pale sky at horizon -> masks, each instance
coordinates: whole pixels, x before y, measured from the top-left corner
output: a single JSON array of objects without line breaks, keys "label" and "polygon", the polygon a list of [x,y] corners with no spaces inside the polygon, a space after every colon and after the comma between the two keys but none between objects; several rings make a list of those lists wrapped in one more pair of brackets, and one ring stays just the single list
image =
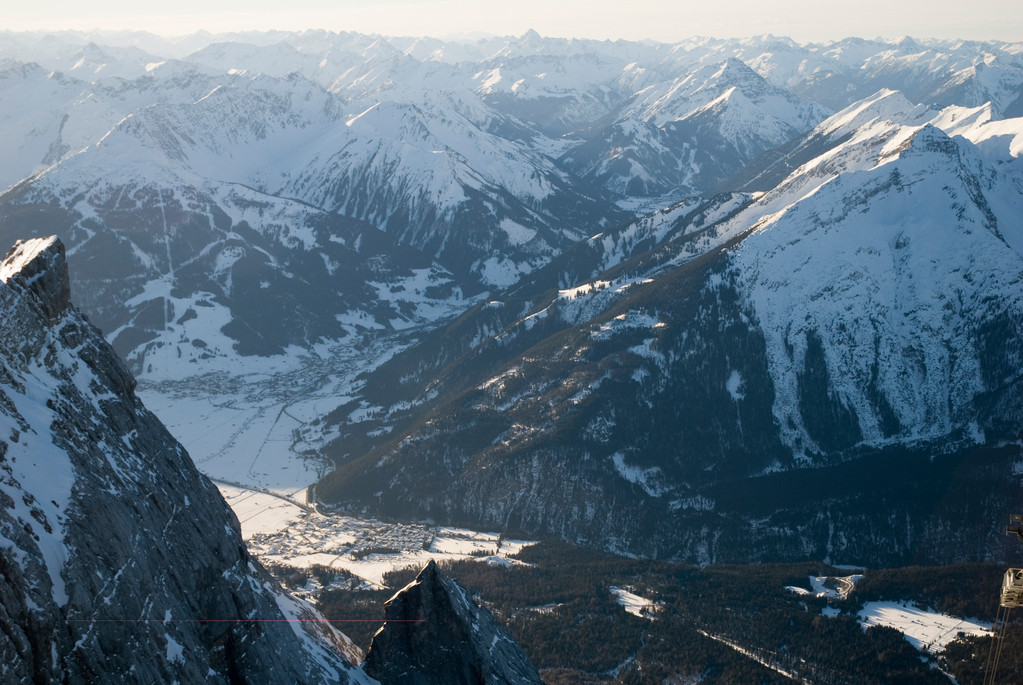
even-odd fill
[{"label": "pale sky at horizon", "polygon": [[445,36],[468,34],[520,35],[531,28],[546,36],[637,40],[646,38],[671,43],[691,36],[742,37],[771,33],[804,42],[837,39],[851,36],[892,38],[908,35],[919,38],[954,38],[1023,41],[1023,2],[1019,0],[975,0],[970,3],[948,0],[893,2],[889,0],[861,0],[839,9],[816,0],[705,0],[699,3],[658,0],[632,0],[628,2],[525,0],[517,2],[485,0],[172,0],[161,7],[146,0],[42,0],[34,2],[0,0],[3,10],[0,28],[16,30],[55,29],[138,29],[166,35],[181,35],[203,30],[214,32],[257,29],[354,31],[395,36]]}]

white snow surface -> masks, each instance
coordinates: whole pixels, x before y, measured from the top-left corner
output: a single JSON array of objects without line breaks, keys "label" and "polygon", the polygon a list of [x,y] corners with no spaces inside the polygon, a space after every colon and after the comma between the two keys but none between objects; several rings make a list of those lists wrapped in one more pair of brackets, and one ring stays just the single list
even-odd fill
[{"label": "white snow surface", "polygon": [[837,600],[846,599],[852,592],[856,584],[864,577],[861,573],[842,577],[834,576],[810,576],[809,581],[811,588],[808,592],[805,588],[789,585],[786,589],[796,594]]},{"label": "white snow surface", "polygon": [[663,484],[664,479],[661,469],[657,467],[640,467],[626,462],[624,453],[616,452],[610,456],[616,472],[625,480],[641,487],[651,497],[661,497],[667,492]]},{"label": "white snow surface", "polygon": [[[855,411],[865,443],[878,444],[885,442],[870,396],[872,376],[897,417],[902,429],[892,439],[903,441],[945,435],[968,424],[967,407],[982,388],[978,355],[971,337],[971,323],[981,320],[992,297],[1004,308],[1023,309],[1023,223],[1023,186],[1016,159],[992,159],[965,137],[996,141],[1003,152],[1005,131],[1023,131],[1023,121],[1000,122],[997,129],[969,128],[953,139],[932,125],[900,125],[871,116],[842,146],[805,165],[730,222],[718,235],[724,238],[752,225],[754,230],[733,253],[734,276],[764,330],[776,399],[774,412],[785,439],[798,455],[816,447],[801,427],[796,378],[802,371],[809,333],[814,332],[822,339],[829,375],[838,400]],[[905,108],[886,108],[889,115]]]},{"label": "white snow surface", "polygon": [[223,356],[209,362],[206,372],[179,379],[143,376],[136,392],[188,451],[195,464],[204,474],[222,482],[271,492],[303,502],[305,489],[325,474],[328,466],[316,452],[328,437],[313,422],[351,399],[359,373],[383,363],[408,343],[384,335],[356,346],[346,340],[340,343],[324,343],[309,350],[290,348],[288,354],[269,357],[247,357]]},{"label": "white snow surface", "polygon": [[744,387],[744,382],[742,376],[738,371],[733,369],[725,383],[726,389],[733,400],[737,402],[745,398],[742,391]]},{"label": "white snow surface", "polygon": [[500,226],[501,230],[505,232],[510,243],[514,245],[521,245],[527,243],[534,238],[536,234],[536,230],[525,227],[510,219],[506,218],[501,221]]},{"label": "white snow surface", "polygon": [[505,288],[514,284],[534,270],[534,266],[527,262],[517,262],[505,257],[493,256],[483,261],[479,268],[480,275],[484,282],[498,288]]},{"label": "white snow surface", "polygon": [[172,663],[177,661],[184,662],[184,646],[179,643],[168,633],[165,637],[167,641],[166,650],[166,657],[167,661]]},{"label": "white snow surface", "polygon": [[918,608],[914,603],[902,602],[880,601],[866,603],[857,616],[864,630],[872,626],[880,625],[890,627],[900,631],[913,646],[920,651],[938,655],[960,633],[975,636],[986,636],[991,634],[991,624],[974,619],[958,618]]},{"label": "white snow surface", "polygon": [[636,594],[629,589],[610,585],[609,589],[611,593],[615,598],[617,603],[623,607],[625,611],[638,617],[652,620],[656,620],[656,614],[660,607],[658,603]]},{"label": "white snow surface", "polygon": [[863,99],[836,113],[814,128],[812,135],[840,136],[854,133],[862,127],[879,122],[901,125],[920,125],[930,120],[937,114],[925,106],[911,103],[901,92],[889,89],[882,89],[870,97]]},{"label": "white snow surface", "polygon": [[596,340],[608,340],[618,334],[636,329],[647,329],[652,330],[666,328],[667,325],[648,313],[633,310],[617,315],[611,320],[591,331],[591,337]]},{"label": "white snow surface", "polygon": [[241,522],[243,536],[252,552],[264,562],[298,568],[308,568],[315,565],[347,570],[372,587],[384,587],[383,575],[389,571],[412,567],[421,568],[430,560],[473,560],[504,565],[523,563],[510,558],[533,542],[505,539],[500,534],[421,524],[397,524],[322,513],[290,503],[267,493],[217,484]]},{"label": "white snow surface", "polygon": [[53,245],[56,240],[53,236],[45,238],[36,238],[20,241],[0,263],[0,282],[7,283],[11,278],[19,273],[42,252]]},{"label": "white snow surface", "polygon": [[301,506],[305,502],[291,501],[287,497],[267,492],[232,486],[219,481],[216,486],[239,520],[243,539],[249,539],[254,535],[272,533],[285,529],[299,518],[307,509]]}]

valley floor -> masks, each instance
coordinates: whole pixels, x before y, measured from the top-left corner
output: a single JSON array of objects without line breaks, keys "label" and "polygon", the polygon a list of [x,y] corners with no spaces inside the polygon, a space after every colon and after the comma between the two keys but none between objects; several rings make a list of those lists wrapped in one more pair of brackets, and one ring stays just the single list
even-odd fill
[{"label": "valley floor", "polygon": [[359,374],[376,366],[407,345],[408,336],[370,337],[355,341],[345,340],[317,346],[314,350],[268,358],[240,358],[253,366],[244,370],[232,368],[228,360],[217,360],[202,369],[203,373],[178,380],[139,379],[138,395],[187,450],[200,470],[210,478],[237,486],[274,493],[305,505],[305,490],[331,468],[315,453],[324,438],[313,426],[319,419],[351,398]]},{"label": "valley floor", "polygon": [[[365,648],[382,615],[382,603],[415,571],[434,558],[485,602],[543,670],[545,682],[651,682],[645,675],[684,676],[695,682],[724,682],[748,676],[777,683],[825,675],[824,681],[850,682],[861,676],[922,677],[924,682],[947,682],[953,672],[961,683],[975,682],[991,628],[980,611],[955,610],[954,589],[936,601],[892,580],[919,572],[820,573],[811,565],[706,568],[621,558],[555,544],[503,539],[502,535],[415,522],[396,523],[323,513],[307,500],[308,489],[329,467],[315,455],[326,439],[317,420],[357,394],[360,373],[385,361],[410,339],[384,337],[355,344],[323,345],[316,353],[277,358],[272,366],[244,371],[212,368],[180,382],[141,378],[138,393],[189,451],[199,468],[214,480],[238,518],[249,550],[295,594],[318,604],[321,611]],[[857,663],[834,659],[832,638],[859,655]],[[754,595],[731,585],[741,578],[756,578]],[[547,646],[556,636],[572,659],[554,655]],[[934,571],[939,576],[971,573],[954,568]],[[966,595],[984,595],[981,580]],[[677,639],[696,641],[680,651]],[[994,577],[997,570],[985,568],[982,575]],[[981,620],[955,618],[980,614]],[[776,618],[795,628],[772,624]]]},{"label": "valley floor", "polygon": [[[322,513],[272,494],[218,483],[221,492],[238,517],[242,527],[242,534],[252,552],[265,565],[278,573],[319,567],[324,570],[347,572],[342,577],[359,579],[361,587],[382,589],[386,587],[383,577],[386,573],[406,568],[423,568],[430,560],[447,561],[472,559],[502,565],[521,563],[510,558],[531,542],[503,539],[499,534],[414,523],[391,523]],[[313,583],[302,594],[315,594],[322,588]]]}]

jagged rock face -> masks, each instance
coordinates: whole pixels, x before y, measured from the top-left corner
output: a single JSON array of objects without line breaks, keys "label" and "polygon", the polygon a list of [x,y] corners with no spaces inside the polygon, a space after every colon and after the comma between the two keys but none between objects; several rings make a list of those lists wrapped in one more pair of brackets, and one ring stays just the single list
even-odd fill
[{"label": "jagged rock face", "polygon": [[[287,596],[245,550],[236,519],[210,482],[198,473],[185,451],[133,394],[134,380],[103,338],[69,303],[64,247],[52,237],[17,244],[0,265],[0,318],[4,331],[0,347],[0,680],[7,682],[297,682],[348,681],[350,667],[337,651],[283,621],[309,610]],[[345,641],[340,634],[323,635],[343,648]]]},{"label": "jagged rock face", "polygon": [[399,685],[454,685],[516,683],[540,683],[539,675],[517,644],[498,627],[488,612],[474,603],[463,588],[440,573],[432,560],[413,582],[397,593],[386,605],[385,624],[375,636],[364,666],[366,672],[383,683]]},{"label": "jagged rock face", "polygon": [[46,241],[30,241],[26,243],[19,243],[13,247],[0,265],[0,280],[7,282],[13,279],[15,283],[31,292],[50,320],[56,319],[70,304],[70,284],[66,261],[66,256],[62,246],[57,243],[52,246]]}]

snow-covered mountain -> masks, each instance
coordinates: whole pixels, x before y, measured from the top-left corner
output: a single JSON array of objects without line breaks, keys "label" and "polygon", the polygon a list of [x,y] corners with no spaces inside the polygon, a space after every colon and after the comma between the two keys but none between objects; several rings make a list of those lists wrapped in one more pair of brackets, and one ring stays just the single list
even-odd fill
[{"label": "snow-covered mountain", "polygon": [[[986,121],[986,110],[926,111],[889,90],[841,111],[807,135],[819,152],[767,192],[710,225],[687,220],[684,205],[635,225],[629,232],[646,233],[646,250],[609,259],[609,270],[568,284],[536,278],[537,290],[511,289],[377,371],[366,384],[386,388],[338,411],[333,417],[343,432],[335,447],[341,467],[317,485],[317,497],[341,506],[547,533],[610,548],[703,561],[810,556],[862,562],[987,558],[1001,548],[995,509],[1020,505],[1018,485],[1021,363],[1023,243],[1023,177],[1019,154],[1023,120]],[[985,489],[986,513],[964,518],[965,503],[952,493],[958,487]],[[367,439],[366,433],[387,425],[386,439]],[[421,362],[426,358],[443,359],[435,368]],[[400,374],[405,387],[388,382]]]},{"label": "snow-covered mountain", "polygon": [[[1016,414],[1003,395],[1015,382],[1014,353],[1004,345],[1017,337],[1023,293],[1020,288],[1023,247],[1019,163],[991,164],[973,145],[926,124],[922,127],[865,127],[845,145],[845,169],[783,212],[765,217],[737,251],[732,267],[765,335],[775,393],[774,414],[794,452],[817,451],[824,442],[832,443],[831,451],[861,443],[904,442],[966,432],[982,443],[985,430],[999,430],[999,422]],[[827,375],[817,379],[828,396],[813,399],[848,421],[847,442],[836,425],[820,425],[815,432],[805,420],[808,355],[819,355]],[[982,411],[977,403],[983,395],[996,403]],[[1016,137],[1023,134],[1023,121],[1012,122]],[[805,176],[817,175],[813,162],[802,170]]]},{"label": "snow-covered mountain", "polygon": [[954,40],[917,40],[907,37],[893,41],[853,38],[821,43],[799,44],[789,38],[765,35],[739,40],[702,38],[686,40],[673,47],[671,54],[676,63],[714,64],[731,57],[740,59],[773,84],[837,110],[883,88],[899,89],[914,101],[937,106],[953,105],[978,106],[991,100],[1000,116],[1020,116],[1020,43],[989,42]]},{"label": "snow-covered mountain", "polygon": [[[347,101],[296,75],[280,78],[234,74],[217,76],[162,66],[143,78],[118,84],[123,95],[109,97],[109,88],[77,82],[58,89],[49,104],[54,121],[18,147],[20,173],[34,174],[4,195],[4,235],[11,239],[54,228],[67,242],[74,259],[93,262],[74,277],[114,260],[124,280],[81,289],[92,296],[81,303],[118,342],[121,353],[140,360],[152,340],[175,316],[140,327],[137,313],[174,294],[181,311],[194,310],[194,301],[205,300],[229,310],[217,316],[213,334],[230,321],[226,351],[236,344],[242,353],[272,354],[293,343],[302,346],[346,335],[346,321],[384,330],[422,324],[465,306],[461,294],[488,285],[506,285],[546,262],[591,227],[613,219],[620,210],[590,194],[547,155],[516,139],[521,131],[481,104],[452,93],[435,93],[418,103],[386,102],[369,105]],[[246,318],[238,298],[254,298],[265,289],[284,307],[265,330]],[[32,67],[11,68],[35,82],[8,91],[13,102],[38,82],[51,88],[61,79]],[[31,123],[31,113],[8,123],[15,141]],[[353,258],[359,248],[376,249],[382,242],[392,245],[376,258]],[[94,113],[78,108],[79,87],[89,101],[106,102]],[[83,146],[84,135],[68,133],[79,120],[96,138]],[[210,337],[188,333],[162,341],[174,345]],[[176,97],[157,96],[156,82],[176,92]],[[339,293],[337,301],[316,301],[323,290]],[[281,299],[284,290],[306,290],[296,300]],[[379,234],[360,242],[352,230],[373,231]],[[303,264],[301,279],[295,276],[296,259]],[[246,269],[236,288],[233,273]],[[510,130],[511,139],[490,131]],[[340,266],[347,278],[333,279]],[[200,356],[214,351],[202,346]]]},{"label": "snow-covered mountain", "polygon": [[239,675],[269,682],[370,682],[354,665],[361,657],[359,650],[304,603],[289,597],[245,550],[237,521],[213,485],[196,470],[187,454],[134,395],[134,379],[100,335],[69,302],[69,283],[63,246],[53,238],[19,242],[0,264],[0,318],[5,332],[0,350],[0,553],[4,581],[0,601],[0,672],[5,682],[139,680],[233,682]]},{"label": "snow-covered mountain", "polygon": [[[396,244],[387,235],[363,222],[314,208],[298,200],[269,195],[242,183],[220,182],[189,171],[151,154],[149,165],[136,162],[140,139],[162,143],[166,120],[155,117],[126,122],[103,141],[113,157],[123,159],[120,175],[104,176],[105,163],[86,153],[7,193],[2,235],[40,233],[52,224],[71,245],[74,285],[83,293],[82,304],[134,368],[166,377],[180,376],[181,364],[244,354],[275,354],[294,344],[305,349],[323,339],[338,339],[364,330],[391,330],[425,323],[457,310],[463,300],[462,286],[452,274],[421,253]],[[75,179],[91,176],[96,180],[83,195]],[[64,206],[55,198],[66,197]]]},{"label": "snow-covered mountain", "polygon": [[[157,341],[191,359],[233,351],[267,354],[345,335],[354,321],[366,324],[360,330],[418,325],[466,308],[471,290],[507,287],[551,261],[572,243],[629,217],[608,201],[635,207],[646,196],[666,194],[665,204],[717,186],[764,153],[812,128],[827,111],[810,100],[824,70],[848,72],[858,81],[830,104],[881,81],[902,84],[929,77],[917,96],[971,107],[982,94],[992,95],[991,117],[1007,110],[1023,73],[1018,52],[1003,44],[843,41],[826,45],[803,45],[769,37],[740,41],[690,40],[676,45],[548,39],[535,34],[455,44],[319,32],[197,36],[170,41],[143,34],[65,34],[0,34],[3,173],[3,234],[8,240],[57,231],[67,243],[73,259],[92,262],[78,273],[102,273],[113,259],[124,288],[102,279],[81,282],[82,304],[141,372]],[[409,254],[354,261],[356,272],[386,262],[388,273],[361,274],[381,288],[323,286],[351,257],[328,233],[354,244],[351,228],[318,228],[353,223],[336,215],[365,222],[422,255]],[[186,313],[201,299],[219,313],[183,332],[169,330],[171,314],[149,316],[161,299]],[[253,294],[235,286],[234,272],[245,268],[255,288],[287,309],[252,326]],[[288,262],[325,250],[324,264],[302,267],[309,277],[298,280]],[[430,295],[403,290],[396,279],[418,278],[422,273]],[[309,300],[325,288],[338,293],[342,303],[313,305]],[[301,242],[300,255],[283,254]],[[286,311],[302,312],[302,325]]]},{"label": "snow-covered mountain", "polygon": [[[57,234],[65,241],[79,303],[134,368],[150,381],[272,367],[280,359],[339,358],[380,368],[314,406],[327,419],[299,421],[300,444],[341,468],[316,488],[323,502],[556,535],[604,547],[706,560],[840,554],[868,559],[913,559],[927,524],[946,535],[956,519],[951,497],[930,520],[919,513],[923,495],[876,495],[895,504],[864,520],[852,472],[894,463],[907,479],[917,466],[928,474],[928,495],[945,497],[938,466],[918,465],[932,451],[989,484],[970,458],[1015,483],[1009,453],[1019,425],[1018,274],[1020,194],[1018,106],[1023,75],[1020,44],[909,40],[803,44],[770,36],[741,40],[690,39],[674,45],[549,39],[536,34],[462,42],[311,32],[162,38],[139,34],[0,34],[0,150],[8,161],[0,179],[0,240]],[[965,544],[940,543],[927,559],[984,556],[991,522],[964,527]],[[780,493],[834,474],[850,488],[841,495],[786,500]],[[891,539],[892,515],[928,520]],[[831,532],[837,524],[865,532],[838,541]],[[551,482],[568,483],[563,501],[547,496]],[[753,521],[765,531],[753,543],[741,537]],[[767,493],[753,504],[737,498],[753,487]],[[810,515],[835,500],[833,518]],[[991,502],[1013,498],[995,484]]]},{"label": "snow-covered mountain", "polygon": [[[373,226],[279,192],[294,172],[307,174],[294,183],[320,195],[327,181],[310,179],[309,155],[315,156],[332,131],[349,146],[351,137],[337,99],[311,83],[289,85],[275,80],[235,77],[190,103],[158,103],[127,115],[103,138],[6,193],[3,233],[10,237],[56,228],[81,266],[73,271],[87,310],[140,371],[149,367],[141,361],[154,344],[184,351],[184,359],[239,352],[269,354],[293,344],[307,346],[322,338],[339,339],[355,329],[389,329],[423,324],[461,306],[461,282],[424,253],[402,246]],[[377,203],[361,212],[387,211]],[[411,179],[391,177],[393,182],[411,185]],[[424,152],[428,162],[443,157]]]},{"label": "snow-covered mountain", "polygon": [[623,196],[662,195],[668,192],[695,194],[708,191],[766,151],[777,147],[811,129],[827,115],[822,107],[773,86],[738,59],[732,58],[721,64],[702,67],[671,82],[641,89],[608,128],[597,132],[586,144],[574,148],[565,154],[561,161],[580,175]]}]

